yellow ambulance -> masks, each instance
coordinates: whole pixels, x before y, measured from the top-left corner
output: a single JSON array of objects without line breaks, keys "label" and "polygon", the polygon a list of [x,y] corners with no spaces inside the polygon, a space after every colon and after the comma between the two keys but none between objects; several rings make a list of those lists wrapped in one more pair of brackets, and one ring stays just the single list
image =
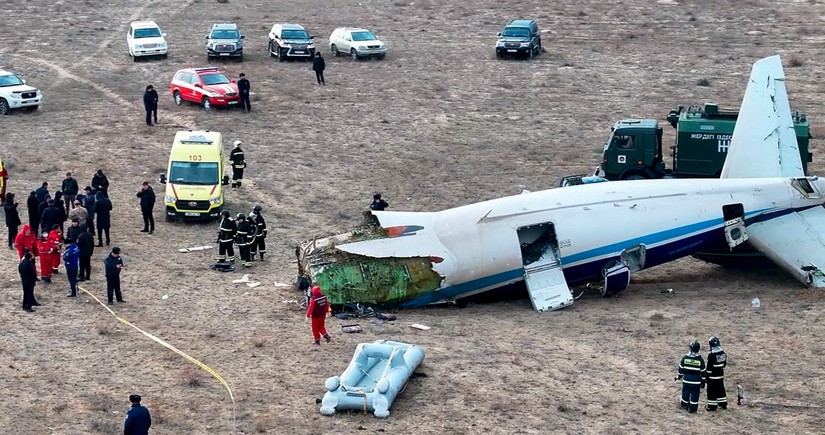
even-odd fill
[{"label": "yellow ambulance", "polygon": [[223,153],[222,134],[218,132],[189,130],[176,132],[166,173],[160,175],[160,182],[166,184],[165,195],[166,220],[171,221],[177,218],[192,219],[218,219],[223,205],[223,186],[228,185],[229,179],[225,172]]}]

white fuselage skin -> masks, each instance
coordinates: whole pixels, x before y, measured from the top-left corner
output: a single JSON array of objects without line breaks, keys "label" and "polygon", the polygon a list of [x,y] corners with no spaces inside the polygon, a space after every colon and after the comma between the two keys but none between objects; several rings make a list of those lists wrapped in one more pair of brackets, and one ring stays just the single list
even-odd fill
[{"label": "white fuselage skin", "polygon": [[[746,220],[770,218],[772,214],[822,205],[824,200],[817,195],[807,198],[791,185],[791,178],[762,178],[758,179],[684,179],[628,181],[592,184],[516,195],[441,211],[434,214],[431,229],[443,246],[443,261],[433,267],[443,277],[441,297],[453,299],[521,280],[522,258],[517,228],[549,222],[553,224],[558,241],[562,267],[569,284],[600,280],[601,267],[619,256],[623,250],[643,244],[649,253],[645,268],[686,256],[724,241],[722,206],[730,204],[743,204]],[[810,177],[810,181],[820,193],[825,192],[825,180]]]}]

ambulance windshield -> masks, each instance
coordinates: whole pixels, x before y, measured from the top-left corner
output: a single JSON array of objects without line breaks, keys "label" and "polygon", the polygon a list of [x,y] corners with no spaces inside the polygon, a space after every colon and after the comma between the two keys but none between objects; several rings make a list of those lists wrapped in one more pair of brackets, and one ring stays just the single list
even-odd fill
[{"label": "ambulance windshield", "polygon": [[219,183],[218,162],[194,162],[172,161],[171,170],[169,178],[170,182],[175,184],[198,185],[215,185]]}]

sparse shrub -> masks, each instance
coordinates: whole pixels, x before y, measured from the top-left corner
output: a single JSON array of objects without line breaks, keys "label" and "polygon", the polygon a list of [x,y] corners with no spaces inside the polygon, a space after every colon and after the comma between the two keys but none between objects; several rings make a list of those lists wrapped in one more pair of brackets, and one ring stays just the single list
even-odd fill
[{"label": "sparse shrub", "polygon": [[584,10],[580,10],[578,11],[577,11],[576,15],[580,17],[586,17],[588,15]]},{"label": "sparse shrub", "polygon": [[113,333],[113,329],[110,323],[108,322],[98,322],[95,327],[96,332],[97,331],[98,335],[110,335]]},{"label": "sparse shrub", "polygon": [[403,0],[398,0],[394,2],[393,5],[397,7],[404,7],[408,6],[410,2]]},{"label": "sparse shrub", "polygon": [[562,412],[566,412],[570,411],[570,409],[566,403],[567,402],[561,401],[557,404],[557,407],[558,411]]},{"label": "sparse shrub", "polygon": [[655,321],[660,321],[665,320],[665,318],[663,314],[658,312],[654,312],[650,317],[650,320]]},{"label": "sparse shrub", "polygon": [[203,381],[202,376],[199,370],[195,368],[190,367],[186,367],[183,372],[184,383],[192,387],[199,387],[203,385]]},{"label": "sparse shrub", "polygon": [[256,338],[252,340],[252,343],[255,348],[261,348],[263,347],[265,343],[263,339],[259,338]]},{"label": "sparse shrub", "polygon": [[788,63],[790,68],[791,67],[799,67],[803,66],[804,62],[800,58],[795,55],[794,55],[792,56],[791,56]]},{"label": "sparse shrub", "polygon": [[217,0],[217,3],[224,4],[229,3],[229,0]]},{"label": "sparse shrub", "polygon": [[711,84],[710,80],[706,78],[700,78],[697,82],[697,86],[709,87]]},{"label": "sparse shrub", "polygon": [[119,422],[118,423],[108,420],[99,418],[94,420],[90,423],[91,429],[98,432],[109,434],[117,434],[122,433],[122,429]]}]

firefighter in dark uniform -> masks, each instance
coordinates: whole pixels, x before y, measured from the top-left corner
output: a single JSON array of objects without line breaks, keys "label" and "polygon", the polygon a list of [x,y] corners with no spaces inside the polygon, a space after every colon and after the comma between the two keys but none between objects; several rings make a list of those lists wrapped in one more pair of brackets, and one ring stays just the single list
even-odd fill
[{"label": "firefighter in dark uniform", "polygon": [[699,354],[700,346],[699,342],[695,340],[689,344],[690,352],[682,357],[679,364],[677,380],[682,379],[681,408],[686,410],[690,413],[696,413],[698,406],[700,393],[700,389],[704,387],[704,382],[705,362]]},{"label": "firefighter in dark uniform", "polygon": [[244,214],[239,213],[236,218],[237,223],[236,242],[238,246],[243,267],[252,267],[250,252],[250,246],[254,239],[254,230]]},{"label": "firefighter in dark uniform", "polygon": [[707,358],[707,367],[705,373],[707,381],[707,411],[715,411],[718,407],[722,409],[727,409],[727,401],[724,383],[724,371],[727,361],[726,353],[721,348],[720,341],[715,335],[709,338],[710,353]]},{"label": "firefighter in dark uniform", "polygon": [[265,219],[261,214],[262,208],[260,205],[256,205],[253,209],[250,215],[251,220],[255,223],[255,239],[250,250],[252,259],[254,259],[256,253],[259,254],[260,261],[264,261],[266,253],[266,247],[265,240],[267,233],[267,229]]},{"label": "firefighter in dark uniform", "polygon": [[227,261],[231,262],[235,262],[234,242],[236,231],[236,223],[231,219],[229,211],[223,210],[221,213],[221,221],[218,233],[219,252],[218,259],[218,263],[223,263]]},{"label": "firefighter in dark uniform", "polygon": [[234,147],[230,154],[230,160],[232,163],[233,174],[232,183],[232,188],[239,188],[242,183],[244,169],[246,166],[244,153],[240,146],[243,143],[239,140],[234,141]]}]

